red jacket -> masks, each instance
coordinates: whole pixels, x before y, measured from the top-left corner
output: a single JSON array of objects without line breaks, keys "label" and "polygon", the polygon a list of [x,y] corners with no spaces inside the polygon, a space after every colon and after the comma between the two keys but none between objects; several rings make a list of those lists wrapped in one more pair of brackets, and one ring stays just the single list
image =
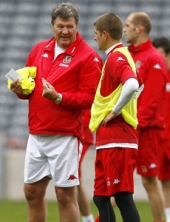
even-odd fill
[{"label": "red jacket", "polygon": [[169,113],[170,109],[170,70],[168,70],[167,76],[166,91],[166,98],[165,111],[164,116],[165,114],[165,124],[166,126],[164,132],[163,130],[164,135],[164,139],[166,139],[170,140],[170,117]]},{"label": "red jacket", "polygon": [[139,123],[138,128],[141,130],[145,128],[155,127],[158,128],[164,128],[165,123],[164,120],[164,116],[163,111],[165,103],[165,95],[166,75],[167,71],[166,64],[162,55],[158,51],[158,50],[153,47],[150,39],[148,41],[136,47],[132,45],[128,47],[133,58],[136,64],[137,71],[142,79],[144,84],[144,89],[139,97],[138,102],[138,119]]},{"label": "red jacket", "polygon": [[94,141],[93,134],[90,130],[89,127],[89,123],[91,116],[90,110],[84,110],[84,112],[82,120],[82,127],[83,143],[85,143],[90,145],[94,144]]},{"label": "red jacket", "polygon": [[[60,134],[73,135],[81,138],[81,125],[80,120],[82,109],[90,109],[94,98],[94,96],[101,72],[102,65],[102,61],[98,54],[83,40],[79,33],[77,33],[76,40],[69,46],[65,52],[61,54],[54,60],[54,56],[55,38],[43,41],[34,46],[29,55],[26,66],[37,66],[37,74],[35,80],[36,86],[32,94],[27,97],[22,97],[22,99],[29,99],[29,130],[31,134]],[[62,101],[60,104],[56,104],[55,102],[42,97],[42,77],[53,85],[57,92],[62,93]]]}]

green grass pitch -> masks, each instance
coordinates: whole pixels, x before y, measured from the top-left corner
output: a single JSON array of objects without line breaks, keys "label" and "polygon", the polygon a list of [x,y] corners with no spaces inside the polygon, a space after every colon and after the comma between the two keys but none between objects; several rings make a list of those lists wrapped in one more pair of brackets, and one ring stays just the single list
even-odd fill
[{"label": "green grass pitch", "polygon": [[[27,206],[26,201],[0,201],[0,222],[26,222],[27,220]],[[150,208],[149,203],[145,201],[136,201],[136,205],[138,209],[141,218],[141,222],[149,222],[153,221]],[[48,201],[48,216],[46,222],[59,222],[59,218],[57,204],[55,201]],[[121,215],[120,217],[119,209],[116,207],[114,208],[117,220],[117,222],[122,222]],[[91,203],[91,207],[93,215],[96,217],[98,214],[97,210],[92,201]]]}]

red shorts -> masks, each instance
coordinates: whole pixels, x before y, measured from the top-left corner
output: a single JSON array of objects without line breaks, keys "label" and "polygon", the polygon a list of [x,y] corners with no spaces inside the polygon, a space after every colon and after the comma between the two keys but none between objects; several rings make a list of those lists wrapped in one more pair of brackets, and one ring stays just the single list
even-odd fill
[{"label": "red shorts", "polygon": [[137,173],[143,176],[147,177],[158,176],[159,172],[159,152],[161,137],[161,131],[157,129],[155,129],[151,128],[153,129],[148,129],[140,132],[139,139],[138,153],[137,160],[137,165],[136,163],[137,169]]},{"label": "red shorts", "polygon": [[132,148],[106,148],[102,149],[98,149],[96,154],[95,167],[95,172],[94,191],[94,195],[99,196],[111,196],[115,194],[116,193],[126,191],[133,193],[134,191],[134,171],[136,160],[137,150]]},{"label": "red shorts", "polygon": [[168,180],[170,179],[170,139],[168,138],[167,140],[163,139],[162,138],[160,147],[159,152],[159,158],[160,156],[159,161],[160,161],[159,164],[159,178],[161,181]]}]

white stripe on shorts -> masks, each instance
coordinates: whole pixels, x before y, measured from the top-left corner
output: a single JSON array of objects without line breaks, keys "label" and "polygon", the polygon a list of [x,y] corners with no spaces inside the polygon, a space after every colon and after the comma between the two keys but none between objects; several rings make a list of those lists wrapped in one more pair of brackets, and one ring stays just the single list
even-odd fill
[{"label": "white stripe on shorts", "polygon": [[48,176],[52,178],[55,186],[60,187],[69,187],[79,185],[78,171],[79,155],[79,143],[77,137],[65,135],[48,135],[50,136],[44,135],[30,134],[28,140],[25,160],[24,177],[24,183],[33,183],[40,180],[46,176]]}]

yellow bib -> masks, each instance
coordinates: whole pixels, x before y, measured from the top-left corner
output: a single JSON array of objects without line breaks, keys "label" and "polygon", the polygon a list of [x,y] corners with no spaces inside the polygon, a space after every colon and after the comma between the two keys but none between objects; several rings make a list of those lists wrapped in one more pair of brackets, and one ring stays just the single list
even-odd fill
[{"label": "yellow bib", "polygon": [[[121,84],[109,95],[105,97],[101,96],[100,91],[101,86],[101,82],[104,72],[105,65],[104,64],[102,71],[102,73],[98,87],[95,95],[94,102],[91,109],[91,117],[89,125],[90,131],[95,132],[107,114],[110,113],[116,104],[120,96],[122,89],[122,84]],[[121,111],[121,113],[125,121],[129,124],[136,128],[138,123],[137,116],[137,92],[136,92],[133,97],[124,107]],[[114,50],[115,51],[113,52],[118,51],[124,54],[126,57],[136,76],[136,70],[134,62],[127,48],[128,47],[122,47]]]},{"label": "yellow bib", "polygon": [[[36,76],[36,74],[37,68],[33,66],[31,67],[26,67],[16,70],[16,72],[20,74],[22,78],[21,81],[21,87],[23,90],[23,94],[25,95],[29,95],[33,91],[35,87],[35,83],[34,79]],[[10,89],[11,87],[12,80],[8,79],[7,87]]]}]

